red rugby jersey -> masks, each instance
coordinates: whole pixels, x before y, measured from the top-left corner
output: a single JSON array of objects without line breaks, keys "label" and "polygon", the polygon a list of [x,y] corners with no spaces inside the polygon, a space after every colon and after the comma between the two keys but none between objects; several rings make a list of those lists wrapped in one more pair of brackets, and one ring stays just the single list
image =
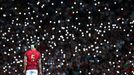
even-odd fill
[{"label": "red rugby jersey", "polygon": [[28,50],[25,54],[25,55],[27,58],[27,64],[26,68],[27,70],[32,69],[38,69],[38,62],[41,57],[41,55],[39,51],[35,50]]}]

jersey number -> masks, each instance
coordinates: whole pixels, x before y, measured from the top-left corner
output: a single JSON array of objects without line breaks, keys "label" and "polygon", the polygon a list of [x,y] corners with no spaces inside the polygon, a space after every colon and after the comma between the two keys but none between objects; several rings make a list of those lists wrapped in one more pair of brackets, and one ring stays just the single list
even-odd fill
[{"label": "jersey number", "polygon": [[35,60],[35,55],[33,54],[32,53],[31,58],[32,62],[36,61]]}]

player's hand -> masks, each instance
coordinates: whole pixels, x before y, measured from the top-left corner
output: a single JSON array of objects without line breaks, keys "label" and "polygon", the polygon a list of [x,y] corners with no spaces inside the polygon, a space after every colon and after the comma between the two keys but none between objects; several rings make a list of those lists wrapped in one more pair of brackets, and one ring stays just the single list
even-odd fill
[{"label": "player's hand", "polygon": [[26,74],[26,70],[23,70],[23,73]]},{"label": "player's hand", "polygon": [[42,72],[40,72],[39,75],[42,75]]}]

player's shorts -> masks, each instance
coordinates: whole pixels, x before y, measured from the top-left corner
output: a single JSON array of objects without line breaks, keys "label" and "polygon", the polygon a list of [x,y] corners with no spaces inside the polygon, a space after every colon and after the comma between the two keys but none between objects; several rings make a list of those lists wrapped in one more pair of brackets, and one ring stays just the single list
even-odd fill
[{"label": "player's shorts", "polygon": [[32,69],[34,70],[28,70],[26,71],[26,75],[38,75],[38,70],[34,69],[36,70]]}]

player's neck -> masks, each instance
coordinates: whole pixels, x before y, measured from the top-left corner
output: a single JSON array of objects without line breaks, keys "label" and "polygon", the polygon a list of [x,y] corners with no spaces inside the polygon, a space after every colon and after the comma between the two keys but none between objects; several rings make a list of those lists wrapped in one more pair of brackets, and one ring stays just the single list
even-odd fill
[{"label": "player's neck", "polygon": [[34,47],[32,50],[36,50]]}]

